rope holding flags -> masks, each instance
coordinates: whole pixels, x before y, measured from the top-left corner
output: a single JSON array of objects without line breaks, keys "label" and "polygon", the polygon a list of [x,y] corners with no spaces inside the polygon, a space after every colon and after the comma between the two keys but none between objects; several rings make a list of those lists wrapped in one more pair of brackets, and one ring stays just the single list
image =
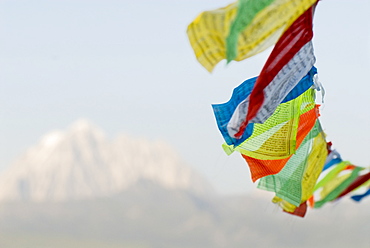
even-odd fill
[{"label": "rope holding flags", "polygon": [[271,202],[278,205],[283,211],[304,218],[308,207],[319,208],[328,202],[335,201],[351,193],[353,201],[360,201],[370,193],[370,170],[365,168],[353,165],[347,161],[343,161],[339,153],[331,148],[332,144],[326,141],[326,136],[321,127],[319,109],[320,105],[316,104],[316,92],[320,90],[323,96],[325,91],[317,78],[318,73],[314,65],[316,61],[312,42],[313,34],[312,27],[314,13],[318,0],[240,0],[225,7],[201,13],[188,27],[187,33],[198,62],[210,72],[222,59],[240,61],[256,55],[271,46],[275,45],[258,77],[246,80],[235,88],[229,102],[212,105],[218,127],[225,141],[222,147],[227,155],[238,151],[249,166],[252,182],[258,181],[258,188],[276,193]]}]

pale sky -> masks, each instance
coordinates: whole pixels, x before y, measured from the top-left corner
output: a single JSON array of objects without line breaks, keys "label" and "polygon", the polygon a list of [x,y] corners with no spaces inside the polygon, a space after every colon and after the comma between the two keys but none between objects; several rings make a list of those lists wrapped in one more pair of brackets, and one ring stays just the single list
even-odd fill
[{"label": "pale sky", "polygon": [[[35,1],[1,0],[0,8],[0,169],[6,169],[11,161],[37,142],[42,135],[54,129],[64,129],[80,117],[86,118],[102,128],[111,138],[120,133],[126,133],[133,136],[164,140],[173,145],[187,162],[204,175],[219,191],[227,193],[242,193],[257,187],[251,182],[248,167],[239,155],[227,156],[221,148],[223,140],[217,128],[210,104],[228,101],[234,87],[238,86],[243,80],[258,75],[269,52],[241,62],[234,62],[226,66],[223,60],[211,75],[197,62],[186,36],[187,25],[202,11],[225,6],[232,2],[224,0],[156,0],[137,0],[133,1],[117,0],[53,0]],[[352,161],[355,165],[370,166],[370,96],[370,84],[368,74],[370,70],[370,0],[322,0],[317,7],[314,22],[314,45],[319,76],[326,90],[325,102],[321,110],[323,127],[334,146],[342,155],[343,159]]]}]

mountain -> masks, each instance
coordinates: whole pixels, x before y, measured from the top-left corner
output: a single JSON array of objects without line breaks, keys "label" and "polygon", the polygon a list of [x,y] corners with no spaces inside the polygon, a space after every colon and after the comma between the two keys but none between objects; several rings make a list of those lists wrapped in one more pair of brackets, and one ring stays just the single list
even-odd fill
[{"label": "mountain", "polygon": [[64,131],[55,131],[43,137],[38,144],[31,148],[10,167],[0,178],[0,247],[9,248],[196,248],[241,248],[252,247],[259,248],[272,247],[276,248],[309,247],[341,248],[352,247],[369,247],[368,234],[370,213],[367,205],[370,199],[365,199],[360,205],[342,199],[338,204],[329,204],[322,209],[310,210],[304,219],[286,214],[270,202],[273,193],[255,190],[254,194],[226,196],[214,193],[208,183],[183,162],[169,146],[162,142],[153,142],[143,139],[136,139],[126,136],[120,136],[111,141],[106,138],[101,130],[86,120],[79,120]]},{"label": "mountain", "polygon": [[168,144],[159,141],[153,142],[143,139],[135,139],[128,136],[122,135],[111,141],[106,138],[103,131],[87,120],[82,119],[77,121],[64,131],[54,131],[42,137],[39,143],[29,149],[0,176],[0,201],[17,201],[21,200],[32,201],[62,201],[101,197],[116,194],[143,180],[151,181],[167,189],[177,189],[189,191],[198,194],[204,194],[212,191],[211,186],[199,175],[190,168]]}]

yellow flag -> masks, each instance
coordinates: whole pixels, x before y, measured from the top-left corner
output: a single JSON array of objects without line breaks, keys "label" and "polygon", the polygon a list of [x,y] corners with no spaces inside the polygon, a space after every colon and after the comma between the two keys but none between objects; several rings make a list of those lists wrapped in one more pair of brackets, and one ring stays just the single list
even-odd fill
[{"label": "yellow flag", "polygon": [[[326,160],[327,156],[327,151],[326,142],[324,137],[324,133],[320,133],[317,137],[315,137],[313,142],[312,149],[308,157],[306,170],[305,170],[302,182],[302,194],[301,203],[306,202],[310,198],[313,193],[314,186],[321,172]],[[294,212],[297,207],[291,203],[276,196],[275,196],[272,201],[280,206],[284,210],[288,212]]]},{"label": "yellow flag", "polygon": [[302,184],[302,197],[301,202],[305,202],[307,200],[312,196],[316,182],[320,175],[324,166],[328,154],[327,149],[327,144],[325,138],[325,134],[321,133],[314,139],[313,146],[312,150],[308,158],[308,163],[303,177]]},{"label": "yellow flag", "polygon": [[[315,92],[312,88],[306,91],[306,92],[294,99],[285,103],[280,104],[272,116],[266,120],[264,124],[254,124],[253,134],[248,139],[238,146],[223,146],[226,153],[230,153],[230,151],[237,151],[247,156],[258,159],[265,160],[286,158],[293,154],[297,148],[297,133],[299,126],[300,117],[311,110],[315,107]],[[314,125],[315,120],[311,121]]]},{"label": "yellow flag", "polygon": [[206,11],[200,14],[188,27],[187,32],[190,43],[199,62],[210,72],[211,72],[218,63],[226,57],[226,38],[229,32],[230,24],[235,17],[237,12],[237,3],[233,3],[225,7],[211,11]]}]

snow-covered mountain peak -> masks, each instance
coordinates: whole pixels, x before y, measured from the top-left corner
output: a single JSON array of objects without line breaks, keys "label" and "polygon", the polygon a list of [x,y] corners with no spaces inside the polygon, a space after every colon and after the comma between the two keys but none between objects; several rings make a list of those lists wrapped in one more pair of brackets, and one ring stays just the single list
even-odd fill
[{"label": "snow-covered mountain peak", "polygon": [[104,135],[103,131],[90,122],[82,119],[77,121],[64,131],[53,131],[43,137],[39,143],[29,149],[26,153],[13,163],[11,167],[0,176],[0,200],[19,200],[23,199],[40,201],[49,200],[58,201],[105,196],[118,193],[141,181],[146,180],[168,189],[179,189],[197,193],[209,192],[210,188],[207,182],[191,169],[169,145],[162,141],[153,142],[142,138],[136,139],[126,135],[120,136],[112,141],[108,140]]},{"label": "snow-covered mountain peak", "polygon": [[66,132],[69,134],[67,135],[90,136],[88,135],[101,138],[105,138],[105,134],[104,131],[87,119],[82,118],[80,119],[79,119],[73,123],[68,127]]}]

